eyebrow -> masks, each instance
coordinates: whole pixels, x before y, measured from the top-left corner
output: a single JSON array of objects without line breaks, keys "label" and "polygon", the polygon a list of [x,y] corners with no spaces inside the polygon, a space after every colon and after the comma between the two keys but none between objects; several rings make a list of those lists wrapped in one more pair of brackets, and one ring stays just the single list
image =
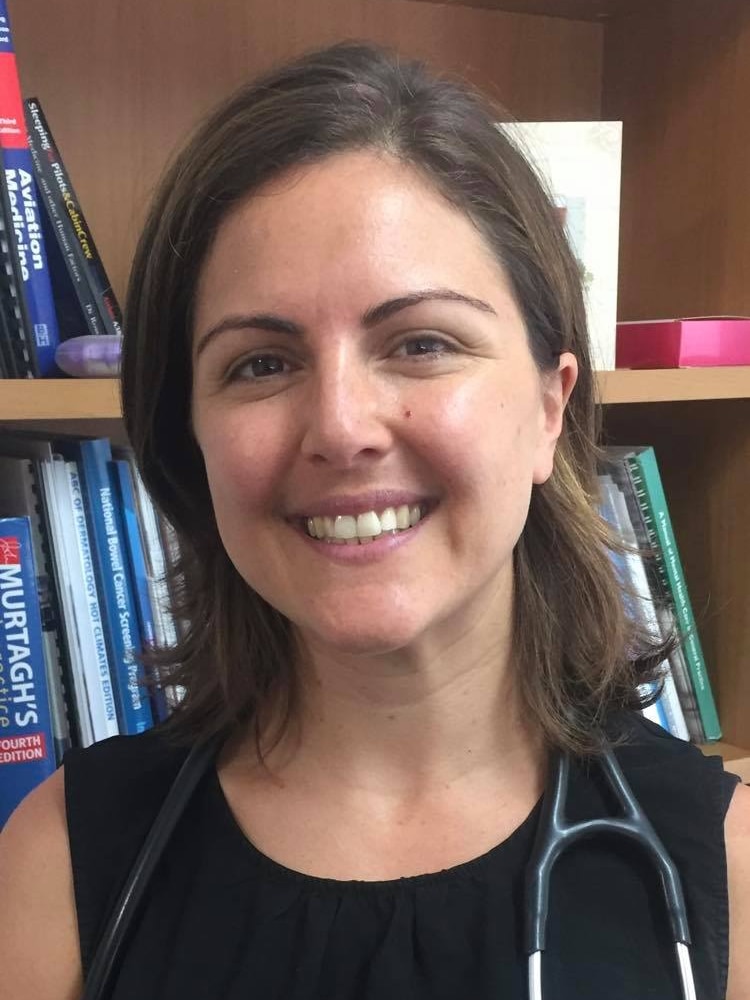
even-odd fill
[{"label": "eyebrow", "polygon": [[[417,291],[406,295],[387,300],[366,310],[362,317],[362,324],[365,329],[370,329],[406,308],[428,301],[446,301],[462,303],[482,312],[497,315],[496,310],[484,300],[448,288],[437,288]],[[229,330],[256,329],[298,337],[304,336],[305,328],[301,325],[271,313],[257,313],[253,314],[235,314],[227,316],[208,329],[199,342],[196,348],[196,360],[207,346],[221,334]]]}]

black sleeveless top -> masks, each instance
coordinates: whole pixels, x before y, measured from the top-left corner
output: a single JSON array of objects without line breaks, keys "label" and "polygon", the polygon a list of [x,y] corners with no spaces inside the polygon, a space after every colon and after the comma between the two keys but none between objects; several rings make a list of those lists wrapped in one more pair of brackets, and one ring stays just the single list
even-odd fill
[{"label": "black sleeveless top", "polygon": [[[527,966],[523,948],[523,877],[539,819],[541,801],[511,836],[479,858],[444,871],[383,882],[337,881],[293,872],[258,852],[237,826],[212,767],[201,782],[156,873],[122,963],[113,996],[118,1000],[461,1000],[526,1000]],[[544,968],[545,1000],[681,1000],[674,947],[669,936],[660,884],[649,862],[628,842],[603,838],[582,843],[561,858],[553,875]],[[635,714],[627,719],[632,741],[616,750],[627,779],[682,874],[693,940],[692,955],[698,1000],[725,1000],[728,957],[728,903],[723,821],[737,778],[724,772],[720,757],[708,758]],[[89,966],[106,916],[183,758],[154,731],[135,737],[117,737],[65,757],[66,804],[84,973]],[[576,820],[615,811],[594,770],[575,764],[571,779],[569,816]]]}]

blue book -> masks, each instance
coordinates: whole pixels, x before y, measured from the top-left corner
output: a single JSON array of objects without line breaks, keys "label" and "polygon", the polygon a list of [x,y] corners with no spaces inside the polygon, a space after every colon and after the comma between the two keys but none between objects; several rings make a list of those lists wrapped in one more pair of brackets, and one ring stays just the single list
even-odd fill
[{"label": "blue book", "polygon": [[153,717],[147,691],[139,682],[140,667],[136,658],[140,642],[137,608],[127,564],[127,556],[116,498],[113,494],[109,465],[112,458],[108,439],[71,439],[56,440],[55,450],[78,464],[94,561],[96,579],[100,594],[108,655],[117,701],[119,729],[123,735],[134,735],[152,727]]},{"label": "blue book", "polygon": [[36,588],[36,577],[29,518],[0,518],[0,829],[4,825],[13,810],[28,793],[55,770],[55,753],[46,674],[39,599]]},{"label": "blue book", "polygon": [[60,339],[42,228],[32,155],[29,146],[6,0],[0,0],[0,144],[3,149],[5,184],[9,203],[15,250],[23,279],[23,292],[31,328],[35,375],[42,376],[60,375],[55,363],[55,352]]},{"label": "blue book", "polygon": [[[150,599],[149,584],[138,512],[129,464],[125,460],[117,459],[108,464],[121,518],[128,559],[138,614],[142,648],[154,647],[156,640],[153,610]],[[169,712],[164,692],[156,687],[151,693],[153,707],[157,718],[161,721],[167,718]]]}]

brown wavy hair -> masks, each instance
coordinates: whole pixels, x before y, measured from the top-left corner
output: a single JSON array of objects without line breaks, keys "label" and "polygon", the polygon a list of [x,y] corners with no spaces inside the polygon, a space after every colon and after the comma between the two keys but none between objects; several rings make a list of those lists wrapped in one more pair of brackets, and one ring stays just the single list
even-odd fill
[{"label": "brown wavy hair", "polygon": [[289,621],[248,586],[229,560],[219,538],[201,455],[191,432],[191,336],[194,292],[206,254],[223,220],[238,202],[287,169],[351,150],[381,150],[417,170],[477,227],[507,274],[526,325],[531,352],[540,373],[556,369],[561,352],[572,351],[578,359],[579,377],[567,408],[550,480],[533,488],[528,518],[514,554],[514,662],[523,703],[549,744],[577,753],[597,751],[597,731],[612,709],[641,706],[637,686],[652,679],[669,648],[628,619],[608,549],[623,551],[598,513],[598,414],[580,272],[549,196],[529,163],[497,123],[510,120],[507,113],[471,86],[369,43],[344,42],[304,55],[256,79],[235,93],[202,123],[168,169],[155,196],[135,254],[126,303],[122,390],[126,428],[142,475],[156,503],[175,530],[181,556],[170,571],[175,615],[185,626],[177,644],[148,657],[166,683],[184,688],[184,698],[165,728],[178,743],[194,743],[239,726],[252,726],[262,754],[272,719],[277,740],[293,715],[296,701],[294,632]]}]

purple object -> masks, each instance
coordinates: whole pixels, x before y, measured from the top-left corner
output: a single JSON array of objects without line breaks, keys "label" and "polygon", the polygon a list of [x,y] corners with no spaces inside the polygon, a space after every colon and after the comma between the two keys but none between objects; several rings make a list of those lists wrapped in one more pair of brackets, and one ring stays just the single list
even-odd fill
[{"label": "purple object", "polygon": [[104,335],[99,336],[87,335],[68,339],[58,346],[55,356],[56,362],[61,370],[72,376],[88,378],[97,378],[118,377],[120,368],[122,336]]}]

